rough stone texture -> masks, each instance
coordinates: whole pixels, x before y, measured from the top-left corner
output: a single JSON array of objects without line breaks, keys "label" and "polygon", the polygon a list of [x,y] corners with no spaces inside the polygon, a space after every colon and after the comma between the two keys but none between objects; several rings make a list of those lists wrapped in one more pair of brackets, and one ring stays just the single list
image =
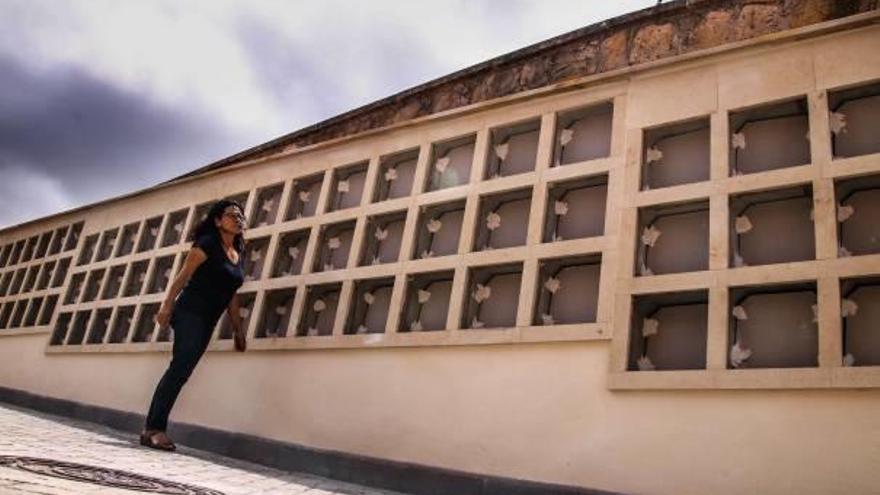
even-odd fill
[{"label": "rough stone texture", "polygon": [[352,135],[433,114],[572,79],[596,74],[747,39],[878,9],[878,0],[676,0],[589,26],[488,61],[327,120],[196,170],[186,175],[194,175],[237,162]]}]

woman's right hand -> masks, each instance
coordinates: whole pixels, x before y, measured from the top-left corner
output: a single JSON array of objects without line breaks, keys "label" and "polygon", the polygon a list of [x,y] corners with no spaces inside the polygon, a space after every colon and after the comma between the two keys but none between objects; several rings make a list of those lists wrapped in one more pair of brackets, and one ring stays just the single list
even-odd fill
[{"label": "woman's right hand", "polygon": [[164,330],[168,325],[170,321],[172,309],[167,303],[163,303],[160,308],[155,317],[155,322],[159,325],[160,329]]}]

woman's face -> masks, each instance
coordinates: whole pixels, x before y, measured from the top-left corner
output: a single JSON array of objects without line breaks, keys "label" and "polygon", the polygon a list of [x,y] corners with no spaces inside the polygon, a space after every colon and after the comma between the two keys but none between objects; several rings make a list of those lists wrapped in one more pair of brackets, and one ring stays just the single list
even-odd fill
[{"label": "woman's face", "polygon": [[221,216],[219,220],[215,220],[216,225],[221,231],[225,231],[234,234],[242,233],[245,225],[245,221],[243,213],[238,207],[231,205],[226,208]]}]

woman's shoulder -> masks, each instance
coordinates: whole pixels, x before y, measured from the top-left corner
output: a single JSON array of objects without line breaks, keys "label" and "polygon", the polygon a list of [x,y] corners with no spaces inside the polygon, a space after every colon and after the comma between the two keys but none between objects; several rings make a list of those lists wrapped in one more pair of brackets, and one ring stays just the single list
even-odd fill
[{"label": "woman's shoulder", "polygon": [[193,247],[200,247],[204,252],[210,256],[216,250],[217,244],[217,236],[210,233],[206,233],[197,237],[193,242]]}]

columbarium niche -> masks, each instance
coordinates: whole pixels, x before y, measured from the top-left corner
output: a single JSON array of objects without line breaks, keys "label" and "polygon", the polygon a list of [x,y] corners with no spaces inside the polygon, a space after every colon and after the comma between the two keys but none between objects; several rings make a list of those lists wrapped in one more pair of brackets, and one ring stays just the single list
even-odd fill
[{"label": "columbarium niche", "polygon": [[730,266],[737,267],[809,260],[815,259],[815,242],[814,235],[812,187],[807,185],[797,187],[745,194],[731,197],[730,204],[730,234],[731,248]]},{"label": "columbarium niche", "polygon": [[610,156],[613,114],[613,106],[611,102],[604,103],[561,113],[557,116],[553,165],[555,166],[571,164]]},{"label": "columbarium niche", "polygon": [[838,242],[838,253],[839,257],[880,253],[880,195],[880,175],[874,175],[840,181],[835,184],[837,204],[836,211]]},{"label": "columbarium niche", "polygon": [[154,249],[158,238],[163,218],[159,216],[146,220],[138,245],[137,252],[143,252]]},{"label": "columbarium niche", "polygon": [[597,313],[601,264],[601,254],[588,255],[543,260],[539,262],[539,275],[537,283],[533,324],[546,326],[564,324],[593,323],[597,321]]},{"label": "columbarium niche", "polygon": [[172,269],[174,262],[174,255],[169,255],[156,259],[154,265],[148,286],[147,294],[160,293],[165,291],[172,276]]},{"label": "columbarium niche", "polygon": [[0,280],[0,296],[6,296],[11,286],[12,279],[14,275],[14,271],[9,271],[4,274]]},{"label": "columbarium niche", "polygon": [[58,302],[59,297],[56,293],[55,295],[51,295],[46,298],[40,313],[37,323],[38,325],[43,326],[49,325]]},{"label": "columbarium niche", "polygon": [[322,226],[319,238],[319,242],[313,268],[313,272],[329,271],[346,268],[353,238],[355,225],[355,221],[351,220],[344,222]]},{"label": "columbarium niche", "polygon": [[91,326],[86,342],[88,344],[99,344],[104,342],[105,337],[110,325],[110,321],[112,313],[112,308],[101,308],[96,310],[92,319]]},{"label": "columbarium niche", "polygon": [[347,316],[344,333],[348,335],[361,334],[384,333],[389,314],[389,310],[394,283],[394,277],[360,280],[355,282],[349,312]]},{"label": "columbarium niche", "polygon": [[734,288],[730,289],[729,319],[728,368],[776,368],[815,367],[818,363],[818,336],[816,283],[804,283]]},{"label": "columbarium niche", "polygon": [[634,371],[706,369],[706,359],[708,318],[708,293],[704,290],[641,295],[633,298],[632,318],[630,325],[630,342],[628,356],[628,370]]},{"label": "columbarium niche", "polygon": [[328,284],[311,286],[306,287],[306,300],[297,329],[297,336],[325,336],[332,335],[340,296],[341,283]]},{"label": "columbarium niche", "polygon": [[603,175],[576,180],[549,184],[547,207],[545,213],[543,242],[550,242],[598,236],[604,235],[605,212],[607,195],[607,176]]},{"label": "columbarium niche", "polygon": [[333,171],[333,181],[327,211],[336,211],[355,207],[360,205],[364,190],[365,182],[368,166],[368,162],[364,162],[358,164],[342,167]]},{"label": "columbarium niche", "polygon": [[84,222],[78,222],[72,226],[66,238],[64,247],[64,251],[67,251],[75,249],[77,245],[84,226]]},{"label": "columbarium niche", "polygon": [[635,274],[641,276],[708,270],[709,238],[709,205],[707,200],[697,202],[639,208],[639,234],[637,241]]},{"label": "columbarium niche", "polygon": [[445,329],[449,311],[450,299],[454,275],[454,271],[433,272],[413,274],[408,276],[405,294],[404,308],[401,317],[399,332],[439,331]]},{"label": "columbarium niche", "polygon": [[95,260],[96,262],[103,261],[110,258],[116,245],[117,238],[119,230],[118,228],[114,228],[105,231],[102,236],[99,249]]},{"label": "columbarium niche", "polygon": [[494,194],[480,198],[480,205],[472,249],[476,251],[505,248],[525,245],[528,229],[532,192],[531,188]]},{"label": "columbarium niche", "polygon": [[157,326],[154,319],[160,308],[160,303],[141,304],[140,311],[131,341],[134,342],[151,342],[156,326]]},{"label": "columbarium niche", "polygon": [[10,289],[10,295],[15,295],[21,293],[21,289],[23,285],[25,278],[27,270],[26,268],[21,268],[17,270]]},{"label": "columbarium niche", "polygon": [[811,162],[809,135],[809,123],[806,97],[795,100],[770,104],[733,112],[729,115],[729,156],[731,176],[743,175],[808,164]]},{"label": "columbarium niche", "polygon": [[13,312],[13,316],[10,325],[11,328],[18,328],[22,326],[26,311],[29,304],[29,299],[21,299],[16,302],[15,308]]},{"label": "columbarium niche", "polygon": [[72,304],[78,301],[85,279],[86,272],[74,273],[72,277],[65,297],[64,304]]},{"label": "columbarium niche", "polygon": [[101,288],[105,272],[105,269],[100,269],[92,270],[88,275],[85,287],[85,291],[82,298],[82,302],[88,302],[93,301],[97,298]]},{"label": "columbarium niche", "polygon": [[72,258],[68,257],[59,260],[53,274],[51,284],[50,284],[52,288],[56,288],[62,286],[66,278],[69,269],[71,264]]},{"label": "columbarium niche", "polygon": [[278,337],[282,337],[286,336],[292,312],[296,290],[291,288],[268,291],[263,302],[262,314],[255,332],[256,338]]},{"label": "columbarium niche", "polygon": [[130,272],[123,294],[124,297],[136,296],[141,294],[146,278],[149,260],[141,260],[131,264]]},{"label": "columbarium niche", "polygon": [[104,299],[113,299],[117,297],[122,286],[124,278],[126,267],[125,265],[118,265],[111,268],[101,298]]},{"label": "columbarium niche", "polygon": [[[62,226],[55,230],[55,233],[53,237],[47,254],[51,256],[60,253],[64,245],[64,241],[68,233],[69,226]],[[6,264],[4,258],[0,257],[0,267]]]},{"label": "columbarium niche", "polygon": [[321,173],[301,178],[293,179],[292,188],[285,217],[285,221],[293,220],[305,217],[313,216],[316,214],[319,197],[325,174]]},{"label": "columbarium niche", "polygon": [[880,366],[880,277],[874,276],[861,278],[845,279],[841,280],[840,294],[841,292],[840,313],[842,321],[842,362],[843,366]]},{"label": "columbarium niche", "polygon": [[407,212],[405,210],[367,218],[365,225],[365,232],[362,251],[359,265],[363,266],[397,262],[399,258]]},{"label": "columbarium niche", "polygon": [[383,157],[380,162],[380,169],[376,179],[373,202],[377,202],[409,196],[412,192],[416,167],[418,159],[419,150],[415,149]]},{"label": "columbarium niche", "polygon": [[250,228],[256,228],[274,224],[276,221],[283,189],[283,184],[275,184],[275,185],[264,187],[258,190],[254,207],[254,211],[250,214]]},{"label": "columbarium niche", "polygon": [[828,97],[832,152],[834,158],[844,158],[876,153],[880,153],[880,135],[877,131],[880,126],[880,82],[874,84],[830,92]]},{"label": "columbarium niche", "polygon": [[64,344],[68,332],[72,317],[72,313],[68,312],[60,313],[56,321],[50,340],[50,345],[56,346]]},{"label": "columbarium niche", "polygon": [[461,185],[469,182],[475,147],[475,134],[439,143],[435,143],[432,147],[432,151],[427,178],[426,191],[433,191]]},{"label": "columbarium niche", "polygon": [[40,272],[38,278],[36,285],[36,290],[43,290],[47,288],[56,265],[56,261],[50,261],[44,264],[43,264]]},{"label": "columbarium niche", "polygon": [[470,269],[467,283],[462,315],[461,327],[465,329],[500,328],[506,328],[515,327],[517,314],[522,273],[522,263],[513,263],[509,264],[480,267]]},{"label": "columbarium niche", "polygon": [[114,320],[108,341],[110,343],[122,343],[127,341],[128,336],[134,316],[135,306],[132,305],[128,306],[122,306],[117,309],[115,320]]},{"label": "columbarium niche", "polygon": [[77,262],[77,265],[82,265],[90,263],[95,253],[97,246],[99,234],[92,234],[86,237]]},{"label": "columbarium niche", "polygon": [[0,251],[0,267],[4,267],[8,266],[11,253],[12,249],[12,244],[5,244]]},{"label": "columbarium niche", "polygon": [[[239,305],[239,314],[241,318],[241,328],[247,332],[250,323],[256,297],[256,293],[241,293],[237,294]],[[227,340],[232,338],[234,334],[234,329],[229,318],[228,312],[224,312],[218,323],[218,338],[221,340]]]},{"label": "columbarium niche", "polygon": [[[193,220],[190,225],[186,237],[187,240],[194,240],[194,233],[200,224],[204,221],[214,202],[210,201],[195,206],[193,214]],[[170,217],[166,226],[166,231],[170,223]]]},{"label": "columbarium niche", "polygon": [[76,312],[76,313],[70,328],[66,343],[68,345],[81,345],[85,339],[86,333],[90,319],[93,311],[85,310]]},{"label": "columbarium niche", "polygon": [[31,291],[36,283],[37,276],[40,269],[40,265],[35,264],[28,268],[24,283],[21,292],[26,293]]},{"label": "columbarium niche", "polygon": [[244,280],[247,281],[259,280],[262,276],[266,257],[268,252],[269,236],[257,239],[252,239],[247,241],[245,250],[242,254],[244,257]]},{"label": "columbarium niche", "polygon": [[26,315],[23,322],[23,327],[31,327],[36,325],[37,319],[43,304],[43,297],[36,297],[30,300],[30,304],[27,309]]},{"label": "columbarium niche", "polygon": [[493,129],[490,133],[491,145],[489,149],[484,174],[484,180],[530,172],[535,169],[538,141],[540,130],[540,120],[531,121],[501,128]]},{"label": "columbarium niche", "polygon": [[181,241],[185,222],[187,217],[188,209],[183,209],[169,214],[162,239],[161,247],[165,247],[179,243]]},{"label": "columbarium niche", "polygon": [[0,328],[7,328],[11,320],[13,311],[14,309],[15,301],[8,301],[3,304],[2,310],[0,310]]},{"label": "columbarium niche", "polygon": [[673,124],[644,130],[641,173],[641,190],[647,190],[705,181],[710,179],[710,125],[708,117],[697,120]]},{"label": "columbarium niche", "polygon": [[464,214],[465,200],[421,207],[415,235],[414,249],[412,255],[412,259],[423,259],[454,254],[458,253],[458,248]]},{"label": "columbarium niche", "polygon": [[33,258],[38,238],[37,236],[28,238],[22,256],[21,262],[26,262],[32,260]]},{"label": "columbarium niche", "polygon": [[123,227],[118,244],[118,249],[114,256],[124,256],[133,252],[135,242],[140,224],[138,223],[132,223]]},{"label": "columbarium niche", "polygon": [[305,229],[292,232],[288,232],[281,235],[274,261],[273,277],[278,277],[298,275],[302,272],[303,262],[311,230]]},{"label": "columbarium niche", "polygon": [[40,237],[37,246],[34,258],[39,259],[45,257],[48,250],[51,239],[53,232],[49,231],[43,233]]}]

